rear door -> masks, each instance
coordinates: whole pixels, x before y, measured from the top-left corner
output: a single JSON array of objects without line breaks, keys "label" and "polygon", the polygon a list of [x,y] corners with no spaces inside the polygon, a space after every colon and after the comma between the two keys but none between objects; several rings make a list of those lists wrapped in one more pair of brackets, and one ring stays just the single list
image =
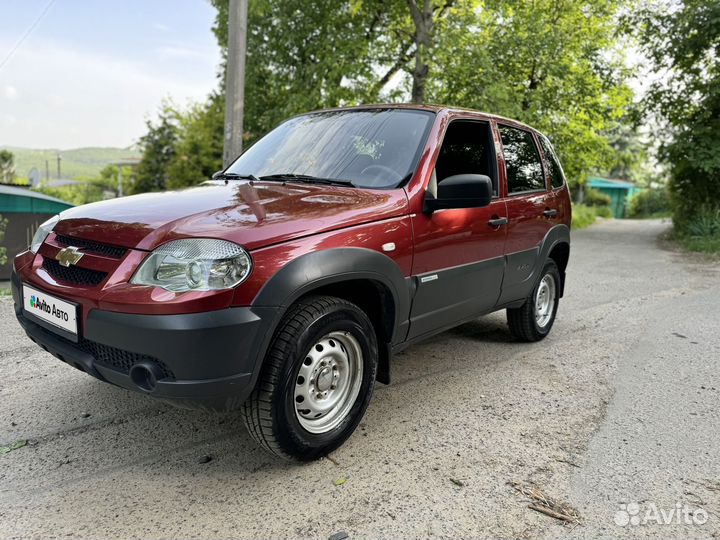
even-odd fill
[{"label": "rear door", "polygon": [[505,226],[492,220],[502,220],[507,217],[505,201],[499,196],[499,178],[493,137],[489,122],[462,119],[452,121],[447,128],[428,190],[435,194],[437,187],[444,179],[457,174],[485,174],[493,180],[494,196],[489,205],[481,208],[450,209],[440,210],[430,214],[413,215],[415,250],[412,274],[416,290],[411,311],[411,321],[408,340],[448,327],[492,309],[498,300],[504,269]]},{"label": "rear door", "polygon": [[504,171],[506,187],[506,202],[509,221],[506,242],[507,267],[502,288],[501,304],[523,298],[531,288],[533,273],[538,262],[542,242],[553,223],[554,216],[557,212],[555,199],[549,190],[537,141],[534,133],[521,127],[499,123],[497,127],[502,149],[501,167]]}]

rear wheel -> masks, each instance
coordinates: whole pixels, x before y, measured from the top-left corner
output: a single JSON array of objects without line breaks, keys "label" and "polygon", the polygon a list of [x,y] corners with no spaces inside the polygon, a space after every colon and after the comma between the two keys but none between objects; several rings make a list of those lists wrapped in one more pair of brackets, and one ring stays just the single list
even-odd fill
[{"label": "rear wheel", "polygon": [[538,281],[523,305],[518,308],[507,309],[507,318],[509,327],[513,336],[520,340],[530,342],[541,340],[548,335],[553,325],[559,304],[560,276],[556,263],[552,260],[548,260],[544,266]]},{"label": "rear wheel", "polygon": [[269,349],[255,389],[243,407],[245,423],[250,433],[261,446],[280,457],[304,460],[311,460],[326,454],[338,447],[352,434],[363,416],[371,397],[377,368],[378,350],[374,329],[366,314],[355,305],[340,298],[325,296],[305,298],[293,306],[280,324]]}]

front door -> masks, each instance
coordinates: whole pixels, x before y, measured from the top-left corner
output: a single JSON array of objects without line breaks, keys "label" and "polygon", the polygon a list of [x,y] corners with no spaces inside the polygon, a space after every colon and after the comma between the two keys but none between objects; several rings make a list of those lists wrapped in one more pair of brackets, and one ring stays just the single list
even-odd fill
[{"label": "front door", "polygon": [[490,125],[485,121],[455,120],[448,126],[428,190],[436,194],[437,185],[447,178],[457,174],[485,174],[493,180],[494,198],[488,206],[477,208],[439,210],[431,214],[418,214],[413,217],[415,248],[412,274],[416,291],[413,300],[408,340],[446,328],[489,311],[497,304],[505,266],[504,251],[506,228],[503,221],[507,216],[505,201],[499,198],[497,164]]}]

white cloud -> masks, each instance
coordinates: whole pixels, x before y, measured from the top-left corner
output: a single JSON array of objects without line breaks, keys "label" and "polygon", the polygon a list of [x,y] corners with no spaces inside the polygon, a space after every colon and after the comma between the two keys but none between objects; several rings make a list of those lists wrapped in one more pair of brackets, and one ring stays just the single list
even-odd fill
[{"label": "white cloud", "polygon": [[16,99],[18,94],[17,90],[14,86],[8,85],[4,87],[4,95],[7,99],[12,100]]},{"label": "white cloud", "polygon": [[[23,99],[0,100],[0,145],[63,149],[84,146],[127,146],[134,143],[144,133],[146,117],[155,113],[164,97],[170,96],[178,104],[204,99],[217,84],[215,73],[220,52],[214,51],[181,60],[149,55],[136,62],[98,54],[92,51],[73,49],[55,44],[34,42],[21,48],[3,70],[3,79],[14,81],[11,93]],[[9,87],[4,87],[6,98]],[[0,41],[0,51],[5,45]]]},{"label": "white cloud", "polygon": [[162,23],[157,22],[153,24],[153,28],[161,32],[165,32],[169,31],[169,27],[166,25]]}]

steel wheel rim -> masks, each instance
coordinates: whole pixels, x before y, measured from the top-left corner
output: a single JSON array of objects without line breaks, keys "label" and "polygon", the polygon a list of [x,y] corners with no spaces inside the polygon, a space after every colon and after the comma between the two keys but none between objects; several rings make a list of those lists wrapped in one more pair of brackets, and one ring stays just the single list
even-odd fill
[{"label": "steel wheel rim", "polygon": [[536,320],[538,327],[543,328],[549,323],[552,318],[556,295],[556,288],[555,281],[551,275],[547,274],[542,279],[538,287],[535,298]]},{"label": "steel wheel rim", "polygon": [[296,416],[301,426],[309,432],[318,434],[327,432],[338,426],[347,416],[359,394],[362,383],[363,367],[363,357],[360,345],[356,338],[346,331],[336,331],[326,335],[311,347],[300,366],[295,378],[294,401]]}]

